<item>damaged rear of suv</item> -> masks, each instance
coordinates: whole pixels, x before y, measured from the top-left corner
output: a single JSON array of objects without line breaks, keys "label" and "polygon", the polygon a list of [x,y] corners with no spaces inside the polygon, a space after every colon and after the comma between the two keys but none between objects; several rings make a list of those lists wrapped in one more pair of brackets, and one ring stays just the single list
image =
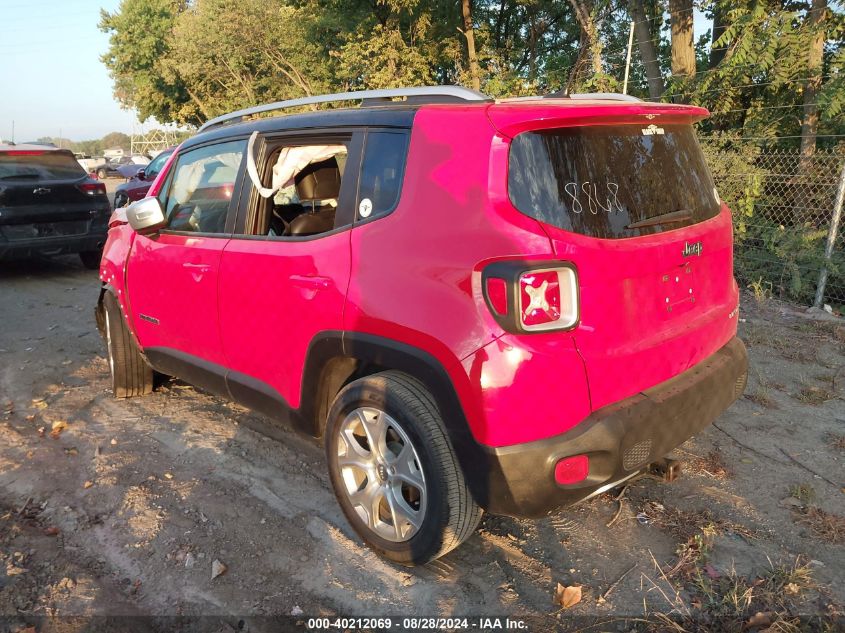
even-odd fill
[{"label": "damaged rear of suv", "polygon": [[[97,316],[108,346],[115,396],[141,395],[152,390],[154,371],[179,376],[322,439],[335,495],[352,527],[376,551],[402,564],[419,564],[446,553],[471,535],[483,512],[536,517],[595,495],[660,464],[670,451],[715,420],[744,390],[747,367],[746,349],[736,337],[738,291],[732,275],[731,213],[719,197],[691,127],[708,113],[699,107],[647,103],[612,94],[497,101],[461,88],[443,86],[331,95],[260,106],[212,120],[179,148],[146,197],[113,219],[101,269],[103,287]],[[244,121],[244,116],[315,103],[361,100],[363,106]]]}]

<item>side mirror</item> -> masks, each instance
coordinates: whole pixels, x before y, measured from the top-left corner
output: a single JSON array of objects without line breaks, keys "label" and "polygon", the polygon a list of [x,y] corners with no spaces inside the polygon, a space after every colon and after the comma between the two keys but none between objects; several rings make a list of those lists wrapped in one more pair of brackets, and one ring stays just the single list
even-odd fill
[{"label": "side mirror", "polygon": [[136,175],[137,179],[142,181],[146,179],[145,170],[142,168],[143,169],[139,169]]},{"label": "side mirror", "polygon": [[153,197],[147,197],[132,203],[126,210],[126,214],[129,225],[139,234],[152,234],[165,225],[165,217],[157,198]]}]

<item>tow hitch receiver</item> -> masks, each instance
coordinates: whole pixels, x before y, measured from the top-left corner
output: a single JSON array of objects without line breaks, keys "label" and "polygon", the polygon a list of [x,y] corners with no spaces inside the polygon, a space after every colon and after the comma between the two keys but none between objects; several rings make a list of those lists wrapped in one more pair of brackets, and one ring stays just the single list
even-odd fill
[{"label": "tow hitch receiver", "polygon": [[681,471],[682,462],[672,459],[663,459],[649,465],[649,474],[660,479],[666,483],[671,483],[680,475]]}]

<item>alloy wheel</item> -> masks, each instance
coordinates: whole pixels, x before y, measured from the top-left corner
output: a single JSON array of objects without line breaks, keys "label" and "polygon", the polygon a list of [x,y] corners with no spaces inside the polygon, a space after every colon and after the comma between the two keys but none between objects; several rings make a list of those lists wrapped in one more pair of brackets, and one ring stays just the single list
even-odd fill
[{"label": "alloy wheel", "polygon": [[344,493],[360,519],[378,536],[392,542],[404,542],[413,537],[421,528],[425,515],[427,500],[426,482],[418,454],[407,433],[395,419],[382,410],[372,407],[361,407],[350,412],[339,426],[336,458]]}]

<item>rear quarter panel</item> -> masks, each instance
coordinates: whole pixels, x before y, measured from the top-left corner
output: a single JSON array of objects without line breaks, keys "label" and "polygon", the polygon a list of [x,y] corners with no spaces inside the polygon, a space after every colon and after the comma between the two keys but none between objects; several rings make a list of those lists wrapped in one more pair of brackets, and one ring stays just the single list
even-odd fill
[{"label": "rear quarter panel", "polygon": [[[486,309],[481,287],[481,270],[491,262],[503,259],[551,259],[555,256],[548,238],[535,220],[512,211],[507,218],[496,212],[496,196],[503,186],[490,187],[491,162],[507,160],[498,147],[500,142],[482,107],[434,106],[419,109],[413,127],[400,203],[390,215],[356,224],[351,233],[352,267],[344,321],[344,330],[377,335],[416,347],[434,355],[450,376],[475,439],[482,443],[501,445],[561,432],[566,428],[566,415],[584,416],[559,389],[547,393],[547,406],[557,412],[553,429],[524,425],[511,409],[496,411],[507,388],[503,381],[509,356],[490,346],[487,357],[496,385],[481,384],[483,360],[472,355],[505,334]],[[565,373],[571,365],[577,372],[576,379],[583,383],[585,370],[569,337],[563,334],[556,349],[560,354],[559,372]],[[577,398],[587,399],[585,389]]]}]

